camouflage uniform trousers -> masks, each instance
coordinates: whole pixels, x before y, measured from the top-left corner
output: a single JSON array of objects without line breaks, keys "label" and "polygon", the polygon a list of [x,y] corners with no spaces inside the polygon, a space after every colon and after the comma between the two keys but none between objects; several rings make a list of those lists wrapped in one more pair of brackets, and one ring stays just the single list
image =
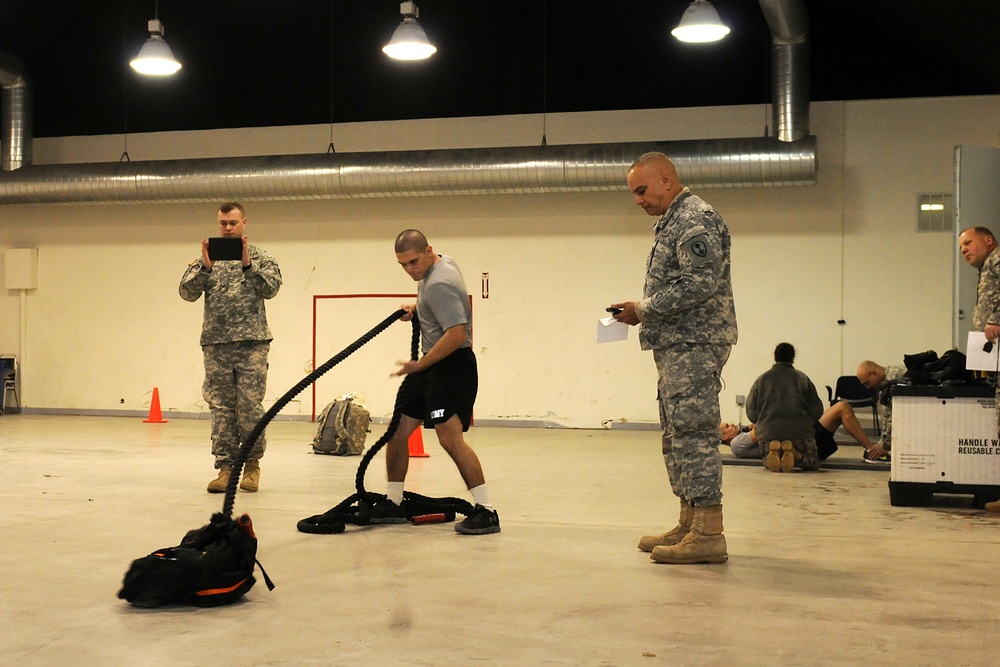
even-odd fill
[{"label": "camouflage uniform trousers", "polygon": [[[1000,380],[997,383],[996,393],[994,395],[994,402],[996,406],[997,416],[997,438],[1000,439]],[[998,379],[994,375],[994,380]]]},{"label": "camouflage uniform trousers", "polygon": [[[215,467],[219,468],[235,460],[241,443],[264,414],[262,402],[265,393],[268,365],[269,342],[245,341],[203,346],[205,371],[203,395],[212,413],[212,453],[215,457]],[[254,459],[262,458],[266,445],[265,434],[261,433],[248,457]]]},{"label": "camouflage uniform trousers", "polygon": [[[995,387],[995,406],[997,422],[997,431],[998,439],[1000,439],[1000,374],[993,372],[989,372],[985,374],[991,384],[992,382]],[[974,373],[977,380],[981,377],[982,372],[978,371]]]},{"label": "camouflage uniform trousers", "polygon": [[[891,450],[892,442],[892,386],[882,391],[878,392],[879,399],[878,401],[879,405],[885,398],[885,405],[882,406],[882,417],[880,423],[881,432],[878,443],[887,451]],[[886,378],[889,380],[898,380],[904,377],[906,371],[904,367],[893,365],[885,366]]]},{"label": "camouflage uniform trousers", "polygon": [[731,352],[731,345],[678,343],[652,350],[659,375],[658,392],[661,425],[663,429],[662,451],[671,487],[675,495],[697,507],[707,507],[721,504],[722,461],[718,446],[719,441],[718,428],[721,418],[718,395],[721,390],[721,372]]},{"label": "camouflage uniform trousers", "polygon": [[880,426],[881,430],[878,443],[887,451],[891,450],[892,428],[892,400],[891,396],[885,406],[882,406],[883,410]]}]

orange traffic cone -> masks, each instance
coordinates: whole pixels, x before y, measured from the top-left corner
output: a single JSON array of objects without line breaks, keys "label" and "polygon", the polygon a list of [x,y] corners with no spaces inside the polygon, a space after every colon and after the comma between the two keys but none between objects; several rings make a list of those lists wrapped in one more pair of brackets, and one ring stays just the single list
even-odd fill
[{"label": "orange traffic cone", "polygon": [[162,417],[158,388],[154,387],[152,395],[149,417],[143,420],[144,423],[168,423]]},{"label": "orange traffic cone", "polygon": [[424,451],[422,433],[422,428],[418,426],[410,435],[408,441],[408,446],[409,456],[423,458],[430,456]]}]

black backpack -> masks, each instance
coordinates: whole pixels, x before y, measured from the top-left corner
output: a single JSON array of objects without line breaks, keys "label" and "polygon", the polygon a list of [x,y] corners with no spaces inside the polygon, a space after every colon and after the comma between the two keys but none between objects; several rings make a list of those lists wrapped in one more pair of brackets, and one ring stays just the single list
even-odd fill
[{"label": "black backpack", "polygon": [[[133,561],[125,575],[122,587],[117,596],[137,607],[148,608],[177,603],[208,607],[230,604],[240,599],[255,583],[253,572],[255,565],[260,566],[256,559],[257,540],[249,516],[245,514],[234,520],[219,513],[213,515],[209,524],[187,533],[178,546],[160,549],[142,558]],[[264,581],[270,590],[275,587],[261,566]]]}]

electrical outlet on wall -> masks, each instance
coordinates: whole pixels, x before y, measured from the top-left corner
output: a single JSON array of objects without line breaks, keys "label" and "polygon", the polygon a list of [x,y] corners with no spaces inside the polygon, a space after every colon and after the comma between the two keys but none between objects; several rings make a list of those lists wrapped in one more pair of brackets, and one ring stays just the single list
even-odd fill
[{"label": "electrical outlet on wall", "polygon": [[736,401],[737,406],[741,406],[741,407],[745,405],[746,397],[743,395],[737,395],[735,399]]}]

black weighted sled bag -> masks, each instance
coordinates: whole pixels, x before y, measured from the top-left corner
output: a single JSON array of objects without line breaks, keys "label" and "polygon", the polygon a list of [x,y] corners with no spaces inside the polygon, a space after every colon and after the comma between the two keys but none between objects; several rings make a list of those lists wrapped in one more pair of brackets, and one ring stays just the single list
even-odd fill
[{"label": "black weighted sled bag", "polygon": [[[213,515],[209,524],[187,533],[178,546],[161,549],[133,561],[125,575],[122,587],[117,596],[137,607],[150,608],[173,603],[188,604],[205,607],[227,605],[239,600],[256,583],[253,574],[254,566],[259,564],[256,559],[257,540],[249,516],[245,514],[234,520],[220,513]],[[269,589],[273,589],[273,585],[261,566],[261,571]]]}]

